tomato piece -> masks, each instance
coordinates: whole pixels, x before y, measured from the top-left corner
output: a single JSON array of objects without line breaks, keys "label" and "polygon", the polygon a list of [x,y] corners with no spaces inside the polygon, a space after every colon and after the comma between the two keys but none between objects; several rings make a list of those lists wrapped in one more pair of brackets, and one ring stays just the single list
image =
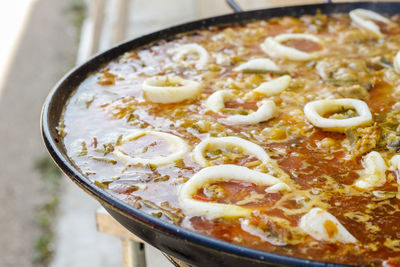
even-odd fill
[{"label": "tomato piece", "polygon": [[196,194],[195,196],[194,194],[192,198],[197,200],[209,202],[212,200],[206,197],[201,196]]}]

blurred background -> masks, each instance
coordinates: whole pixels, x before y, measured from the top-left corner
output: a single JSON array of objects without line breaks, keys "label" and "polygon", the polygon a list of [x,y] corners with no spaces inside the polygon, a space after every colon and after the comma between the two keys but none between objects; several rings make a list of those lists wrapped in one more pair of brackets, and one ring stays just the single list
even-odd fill
[{"label": "blurred background", "polygon": [[[99,205],[59,172],[47,154],[40,135],[39,122],[41,107],[49,91],[63,75],[76,65],[83,62],[95,54],[123,41],[173,25],[198,19],[232,12],[223,0],[15,0],[4,2],[0,10],[0,180],[0,200],[2,204],[0,211],[0,266],[46,266],[59,267],[122,266],[121,246],[118,238],[96,232],[95,212]],[[281,5],[322,2],[323,1],[281,0],[239,0],[240,5],[246,10]],[[148,257],[148,266],[169,266],[164,257],[154,256],[158,253],[150,247],[145,251],[153,256]]]}]

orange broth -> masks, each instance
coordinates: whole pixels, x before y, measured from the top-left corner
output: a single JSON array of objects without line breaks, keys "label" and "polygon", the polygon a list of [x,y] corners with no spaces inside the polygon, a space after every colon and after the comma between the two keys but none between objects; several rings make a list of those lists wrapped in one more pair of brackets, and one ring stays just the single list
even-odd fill
[{"label": "orange broth", "polygon": [[[223,27],[217,27],[177,36],[170,41],[162,41],[126,53],[90,75],[78,88],[67,104],[59,130],[70,157],[90,181],[94,182],[116,197],[161,219],[208,236],[248,247],[280,254],[334,263],[379,266],[385,261],[393,266],[400,261],[400,242],[400,200],[396,196],[398,171],[386,171],[387,181],[383,186],[365,191],[357,191],[351,187],[359,177],[363,167],[362,159],[369,151],[379,151],[387,161],[400,150],[395,144],[389,145],[385,138],[383,125],[389,116],[400,113],[400,76],[391,68],[380,64],[382,56],[391,62],[400,48],[400,25],[395,24],[380,41],[354,25],[347,14],[324,15],[317,14],[312,16],[276,18]],[[210,184],[197,191],[193,198],[201,201],[235,204],[253,209],[250,221],[274,237],[285,241],[287,245],[275,245],[241,228],[242,218],[214,218],[186,213],[179,203],[177,195],[181,186],[204,167],[193,161],[190,151],[180,160],[161,166],[126,164],[114,156],[114,151],[124,138],[136,130],[154,130],[169,133],[182,138],[192,149],[208,136],[218,137],[231,136],[239,137],[261,146],[287,175],[295,190],[291,193],[280,192],[265,194],[266,186],[234,180]],[[345,97],[361,99],[367,103],[373,116],[377,139],[367,147],[357,141],[367,137],[361,134],[353,140],[359,129],[351,129],[342,133],[326,131],[313,126],[305,117],[303,110],[305,104],[314,100]],[[264,98],[274,101],[279,109],[278,115],[268,121],[249,125],[235,125],[225,121],[228,111],[237,109],[250,113],[257,109],[257,100],[228,101],[224,112],[217,114],[204,111],[204,103],[213,92],[229,88],[243,95],[265,82],[288,73],[293,79],[289,88],[279,94]],[[282,33],[310,33],[323,40],[323,45],[307,41],[290,41],[287,45],[308,52],[321,51],[321,57],[306,61],[295,61],[279,58],[271,58],[283,72],[246,73],[234,71],[235,67],[253,58],[269,57],[259,46],[265,39]],[[204,91],[195,98],[172,104],[158,104],[147,101],[143,95],[142,84],[146,78],[165,75],[173,75],[201,82]],[[310,208],[319,206],[324,207],[360,242],[355,243],[323,242],[298,231],[299,220]],[[197,43],[206,49],[211,56],[207,68],[199,69],[176,62],[169,50],[187,43]],[[215,153],[215,158],[210,158],[210,165],[229,163],[244,166],[268,173],[270,169],[258,167],[257,159],[242,154],[229,160]],[[156,143],[145,137],[143,141],[143,153],[151,157],[157,154]],[[395,197],[380,199],[373,195],[374,189],[394,193]],[[289,222],[287,228],[268,218],[277,217]],[[341,67],[353,78],[341,79],[338,74]],[[134,145],[123,145],[128,150],[141,145],[139,139]],[[163,143],[160,154],[172,153]],[[350,88],[362,88],[364,95],[353,92]],[[329,222],[326,227],[333,234],[336,230]],[[396,132],[399,121],[389,128]],[[331,64],[324,70],[320,62]],[[355,61],[362,67],[353,67]]]}]

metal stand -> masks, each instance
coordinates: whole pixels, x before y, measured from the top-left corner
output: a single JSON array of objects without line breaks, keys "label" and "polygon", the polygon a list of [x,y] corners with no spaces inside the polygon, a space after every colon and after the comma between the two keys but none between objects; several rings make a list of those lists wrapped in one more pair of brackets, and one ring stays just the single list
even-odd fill
[{"label": "metal stand", "polygon": [[123,266],[126,267],[146,267],[145,247],[143,241],[134,235],[126,229],[113,218],[109,214],[104,208],[100,207],[96,212],[96,218],[97,228],[98,232],[104,233],[118,237],[121,241],[122,248]]},{"label": "metal stand", "polygon": [[130,239],[121,239],[123,262],[123,266],[126,267],[146,267],[146,265],[145,248],[144,243],[140,242],[137,242]]},{"label": "metal stand", "polygon": [[[96,212],[96,220],[97,228],[98,232],[104,233],[118,237],[121,241],[122,248],[123,266],[126,267],[147,267],[146,263],[145,248],[144,241],[134,235],[125,228],[120,224],[102,207],[99,207]],[[190,267],[189,265],[164,253],[162,253],[172,264],[178,267]]]},{"label": "metal stand", "polygon": [[179,267],[191,267],[191,266],[179,260],[168,255],[164,253],[162,253],[174,266]]},{"label": "metal stand", "polygon": [[[238,13],[238,12],[242,12],[244,11],[242,7],[238,4],[236,0],[225,0],[225,1],[230,8],[235,12]],[[333,3],[333,0],[322,0],[322,2],[326,4],[330,4]]]}]

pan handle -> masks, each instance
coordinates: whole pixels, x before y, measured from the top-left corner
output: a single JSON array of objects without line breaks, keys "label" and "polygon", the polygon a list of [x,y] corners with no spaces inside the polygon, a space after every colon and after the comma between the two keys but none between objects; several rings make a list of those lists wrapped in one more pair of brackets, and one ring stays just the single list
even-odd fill
[{"label": "pan handle", "polygon": [[243,12],[243,9],[234,1],[236,0],[225,0],[226,2],[232,9],[235,13]]},{"label": "pan handle", "polygon": [[[237,4],[235,0],[225,0],[226,2],[232,9],[235,13],[243,12],[243,9]],[[331,4],[332,2],[332,0],[323,0],[323,3],[327,4]]]}]

